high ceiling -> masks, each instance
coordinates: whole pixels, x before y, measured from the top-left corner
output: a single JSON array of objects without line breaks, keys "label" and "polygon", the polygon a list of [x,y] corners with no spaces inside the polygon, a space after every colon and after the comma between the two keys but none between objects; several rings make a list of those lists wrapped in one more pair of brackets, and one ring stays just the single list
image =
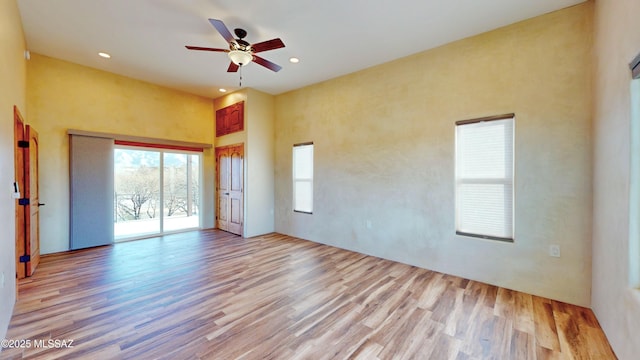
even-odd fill
[{"label": "high ceiling", "polygon": [[[227,43],[206,19],[213,18],[222,20],[232,32],[237,26],[248,31],[247,41],[254,43],[280,37],[285,44],[285,48],[259,53],[263,57],[284,67],[277,74],[252,62],[242,69],[242,85],[272,94],[278,94],[416,53],[460,39],[583,2],[585,0],[368,0],[276,0],[266,1],[210,0],[18,0],[28,49],[36,53],[212,98],[220,96],[220,87],[233,91],[239,88],[239,73],[226,73],[229,61],[225,53],[185,50],[185,45],[220,48],[227,48]],[[98,52],[108,52],[113,58],[107,60],[97,56]],[[301,61],[297,65],[289,62],[289,57],[298,57]]]}]

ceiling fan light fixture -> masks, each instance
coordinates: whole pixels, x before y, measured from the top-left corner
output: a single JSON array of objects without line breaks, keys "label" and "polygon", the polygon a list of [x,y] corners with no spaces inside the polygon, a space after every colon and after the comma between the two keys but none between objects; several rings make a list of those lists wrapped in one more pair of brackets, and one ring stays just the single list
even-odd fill
[{"label": "ceiling fan light fixture", "polygon": [[232,50],[228,52],[228,56],[233,63],[239,66],[244,66],[251,62],[253,58],[252,54],[249,52],[244,51],[240,50]]}]

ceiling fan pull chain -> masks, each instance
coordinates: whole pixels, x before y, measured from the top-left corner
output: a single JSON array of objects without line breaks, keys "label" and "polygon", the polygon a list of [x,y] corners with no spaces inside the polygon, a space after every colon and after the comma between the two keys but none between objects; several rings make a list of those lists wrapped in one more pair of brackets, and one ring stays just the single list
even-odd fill
[{"label": "ceiling fan pull chain", "polygon": [[239,87],[242,87],[242,65],[239,69]]}]

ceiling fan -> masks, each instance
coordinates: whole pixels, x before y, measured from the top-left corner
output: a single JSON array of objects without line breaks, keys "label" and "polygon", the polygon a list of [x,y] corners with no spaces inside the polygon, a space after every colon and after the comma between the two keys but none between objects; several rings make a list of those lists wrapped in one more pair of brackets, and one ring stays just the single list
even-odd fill
[{"label": "ceiling fan", "polygon": [[285,47],[281,39],[277,38],[259,43],[251,44],[244,40],[247,34],[246,30],[239,28],[234,29],[235,39],[226,26],[221,20],[213,19],[208,20],[229,44],[229,49],[210,48],[206,47],[186,46],[187,49],[194,50],[220,52],[226,52],[231,62],[227,70],[229,72],[237,72],[240,67],[246,65],[252,61],[275,72],[279,71],[282,67],[255,54],[257,53]]}]

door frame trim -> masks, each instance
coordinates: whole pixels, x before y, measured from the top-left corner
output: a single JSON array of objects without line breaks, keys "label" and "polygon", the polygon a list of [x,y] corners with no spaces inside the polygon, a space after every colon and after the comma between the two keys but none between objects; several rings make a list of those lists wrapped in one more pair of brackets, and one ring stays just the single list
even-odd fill
[{"label": "door frame trim", "polygon": [[[24,141],[25,135],[25,127],[24,120],[17,106],[14,105],[13,109],[14,115],[14,180],[18,187],[21,197],[24,193],[25,189],[25,178],[24,173],[25,169],[24,152],[22,148],[18,147],[18,141]],[[15,245],[16,279],[21,279],[26,277],[26,263],[20,263],[20,257],[26,254],[26,244],[25,211],[25,207],[19,204],[19,200],[15,199]],[[18,139],[18,124],[20,124],[22,131],[22,136]],[[16,280],[16,295],[18,292],[18,283]]]}]

